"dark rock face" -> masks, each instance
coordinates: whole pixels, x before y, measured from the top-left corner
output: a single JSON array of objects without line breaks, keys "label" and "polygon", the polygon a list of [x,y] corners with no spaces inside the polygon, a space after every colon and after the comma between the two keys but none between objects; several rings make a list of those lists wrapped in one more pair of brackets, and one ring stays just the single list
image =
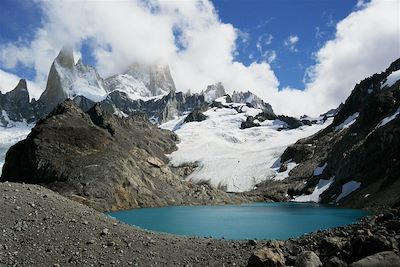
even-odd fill
[{"label": "dark rock face", "polygon": [[31,123],[35,118],[35,110],[34,106],[30,104],[29,95],[27,88],[26,80],[21,79],[18,84],[13,90],[8,92],[4,94],[0,93],[0,112],[4,112],[0,114],[0,125],[6,126],[11,121],[21,121],[25,120]]},{"label": "dark rock face", "polygon": [[172,92],[159,99],[145,101],[140,99],[136,100],[131,100],[125,93],[118,91],[113,91],[108,95],[106,99],[100,102],[102,108],[111,113],[118,113],[123,112],[123,114],[128,115],[136,114],[138,112],[144,112],[153,122],[158,124],[164,122],[177,116],[183,115],[186,111],[192,111],[197,107],[205,105],[204,95],[194,94],[184,94],[181,92]]},{"label": "dark rock face", "polygon": [[[400,59],[392,63],[388,69],[380,74],[376,74],[364,80],[357,84],[349,97],[337,112],[331,125],[313,136],[300,140],[295,144],[287,149],[282,156],[283,160],[291,159],[300,164],[290,172],[290,177],[303,177],[311,187],[316,185],[319,179],[329,179],[334,176],[335,180],[328,190],[321,195],[323,202],[327,203],[339,201],[343,206],[360,207],[369,207],[378,208],[384,206],[392,206],[400,201],[398,193],[400,189],[400,116],[394,116],[400,107],[400,98],[399,81],[390,87],[381,88],[388,75],[394,71],[400,69]],[[354,181],[362,183],[360,188],[344,198],[337,200],[342,191],[342,186],[350,181]],[[318,178],[313,175],[314,170],[326,162],[327,166]],[[352,117],[354,119],[352,124],[346,125]]]},{"label": "dark rock face", "polygon": [[102,211],[142,207],[164,206],[168,205],[243,201],[238,197],[231,196],[221,191],[198,185],[194,185],[185,181],[166,165],[168,160],[165,155],[176,149],[177,136],[172,132],[160,129],[150,123],[145,115],[141,114],[126,118],[121,118],[105,112],[98,103],[86,113],[79,109],[71,99],[57,106],[46,118],[38,122],[26,139],[11,147],[7,153],[2,175],[0,181],[11,181],[41,184],[66,196]]}]

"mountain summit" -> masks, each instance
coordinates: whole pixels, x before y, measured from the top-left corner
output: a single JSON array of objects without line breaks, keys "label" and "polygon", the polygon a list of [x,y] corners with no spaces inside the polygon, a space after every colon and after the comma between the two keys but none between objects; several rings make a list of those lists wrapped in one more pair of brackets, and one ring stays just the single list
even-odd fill
[{"label": "mountain summit", "polygon": [[76,96],[81,95],[95,102],[100,101],[108,94],[104,88],[104,83],[102,79],[95,69],[92,67],[84,65],[80,59],[77,64],[75,64],[72,47],[68,46],[64,46],[53,62],[50,70],[47,83],[46,88],[39,100],[46,109],[45,113],[47,113],[53,109],[56,105],[68,98],[73,98]]}]

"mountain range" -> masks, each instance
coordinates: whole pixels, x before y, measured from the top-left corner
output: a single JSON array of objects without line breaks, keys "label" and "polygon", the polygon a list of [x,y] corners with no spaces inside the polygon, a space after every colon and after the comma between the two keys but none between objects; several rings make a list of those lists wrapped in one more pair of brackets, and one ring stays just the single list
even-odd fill
[{"label": "mountain range", "polygon": [[[147,65],[134,63],[123,73],[103,79],[94,68],[74,59],[72,48],[67,46],[62,49],[50,68],[46,89],[38,100],[30,100],[26,82],[22,79],[13,91],[0,95],[0,123],[8,128],[18,122],[37,123],[27,140],[36,144],[36,134],[42,133],[48,141],[56,137],[52,132],[55,128],[75,129],[68,120],[62,123],[62,119],[68,113],[72,122],[81,117],[87,117],[86,121],[79,124],[94,128],[98,127],[107,130],[117,151],[129,146],[123,144],[135,127],[150,127],[150,132],[138,133],[137,138],[147,135],[144,143],[134,143],[133,149],[149,154],[136,160],[147,163],[135,167],[142,173],[148,166],[147,157],[162,159],[160,164],[168,167],[175,180],[185,179],[190,182],[229,192],[241,192],[249,198],[269,200],[331,203],[355,207],[371,207],[399,205],[400,200],[397,194],[399,166],[399,100],[400,60],[396,60],[382,73],[373,75],[357,84],[348,99],[336,109],[314,118],[306,117],[296,118],[275,114],[271,106],[251,92],[234,92],[229,96],[221,83],[210,85],[199,94],[178,92],[168,66],[162,65]],[[57,189],[61,182],[74,181],[83,175],[64,170],[63,164],[55,165],[43,155],[64,154],[53,149],[53,144],[46,144],[43,154],[40,146],[34,146],[34,153],[40,155],[29,169],[15,166],[19,162],[27,162],[35,157],[23,158],[32,148],[22,148],[22,143],[12,147],[6,157],[2,180],[6,180],[45,183],[50,187],[66,194],[90,199],[96,203],[97,193],[84,193],[74,182]],[[173,202],[166,196],[162,196],[155,188],[160,185],[160,179],[153,180],[148,192],[163,200],[149,201],[139,204],[140,194],[136,193],[138,182],[128,181],[120,185],[126,189],[134,204],[122,204],[121,196],[100,205],[101,209],[115,209],[119,207],[154,206]],[[176,135],[168,146],[177,148],[162,149],[157,153],[145,146],[161,138],[155,129],[172,130]],[[129,117],[141,122],[140,126],[128,126]],[[76,143],[73,151],[90,148]],[[182,203],[194,201],[180,197]],[[93,162],[85,157],[78,162]],[[145,175],[138,180],[154,179]],[[94,120],[92,114],[103,114]],[[127,157],[117,153],[115,158]],[[171,190],[182,187],[175,184]],[[73,145],[65,142],[61,147]],[[38,174],[28,178],[30,172]],[[64,162],[66,158],[61,157],[59,162]],[[120,186],[118,181],[112,188]],[[74,140],[70,135],[66,140]],[[81,140],[83,144],[91,140]],[[222,169],[218,166],[228,166]]]},{"label": "mountain range", "polygon": [[[177,92],[168,65],[154,64],[150,65],[134,63],[123,73],[114,75],[105,79],[100,76],[94,67],[85,64],[79,59],[75,65],[72,47],[64,46],[50,67],[46,88],[38,100],[29,101],[29,95],[25,81],[21,80],[15,89],[5,94],[0,94],[0,108],[1,112],[0,121],[6,127],[9,121],[22,121],[33,122],[47,115],[60,103],[67,99],[72,99],[85,111],[98,102],[106,111],[123,116],[127,116],[144,111],[153,122],[159,124],[193,110],[198,107],[226,94],[225,89],[221,83],[211,85],[203,92],[196,94]],[[233,96],[236,102],[248,103],[262,109],[266,109],[272,112],[272,107],[250,92],[242,93],[234,92]]]}]

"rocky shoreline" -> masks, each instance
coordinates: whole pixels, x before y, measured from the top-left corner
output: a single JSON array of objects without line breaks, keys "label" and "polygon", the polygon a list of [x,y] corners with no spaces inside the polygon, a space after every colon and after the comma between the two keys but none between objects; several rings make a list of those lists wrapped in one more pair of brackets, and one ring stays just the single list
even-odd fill
[{"label": "rocky shoreline", "polygon": [[321,265],[310,265],[309,259],[327,266],[356,266],[376,266],[352,263],[369,256],[379,257],[381,263],[385,260],[389,263],[400,262],[398,244],[400,240],[400,209],[393,209],[385,213],[367,217],[356,224],[321,231],[285,241],[235,241],[188,237],[182,237],[166,234],[148,232],[119,222],[95,210],[64,197],[42,186],[6,182],[0,184],[2,215],[0,221],[2,232],[0,236],[0,266],[247,266],[323,266]]}]

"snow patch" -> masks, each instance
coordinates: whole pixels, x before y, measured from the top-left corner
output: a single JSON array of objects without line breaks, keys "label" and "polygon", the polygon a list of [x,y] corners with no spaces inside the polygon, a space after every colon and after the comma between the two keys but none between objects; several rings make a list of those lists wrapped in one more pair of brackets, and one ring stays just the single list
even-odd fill
[{"label": "snow patch", "polygon": [[379,128],[380,127],[385,125],[396,118],[400,112],[400,106],[394,114],[383,119],[379,122],[375,129]]},{"label": "snow patch", "polygon": [[386,79],[386,81],[381,85],[381,89],[386,88],[384,87],[389,87],[393,86],[396,82],[400,80],[400,70],[399,70],[392,72]]},{"label": "snow patch", "polygon": [[356,120],[359,115],[359,112],[357,112],[347,118],[344,122],[339,125],[335,127],[335,131],[343,131],[345,129],[350,127]]},{"label": "snow patch", "polygon": [[271,167],[276,173],[274,177],[272,178],[275,180],[282,180],[288,177],[289,176],[289,172],[297,166],[299,165],[295,162],[291,160],[290,159],[287,163],[286,161],[287,166],[287,170],[283,172],[279,172],[280,166],[281,166],[281,162],[280,159],[276,162],[278,163],[273,164]]},{"label": "snow patch", "polygon": [[337,197],[336,202],[337,202],[343,198],[344,198],[350,194],[354,191],[358,189],[361,185],[361,182],[351,181],[347,183],[343,185],[342,184],[342,189],[341,194]]},{"label": "snow patch", "polygon": [[312,194],[308,195],[306,195],[296,196],[293,201],[296,202],[313,202],[318,203],[320,200],[320,196],[323,192],[327,190],[333,182],[334,181],[334,177],[330,178],[332,179],[326,180],[320,179],[318,184],[315,188]]},{"label": "snow patch", "polygon": [[325,163],[321,166],[318,166],[314,171],[313,175],[316,176],[317,176],[321,175],[327,166],[327,163]]}]

